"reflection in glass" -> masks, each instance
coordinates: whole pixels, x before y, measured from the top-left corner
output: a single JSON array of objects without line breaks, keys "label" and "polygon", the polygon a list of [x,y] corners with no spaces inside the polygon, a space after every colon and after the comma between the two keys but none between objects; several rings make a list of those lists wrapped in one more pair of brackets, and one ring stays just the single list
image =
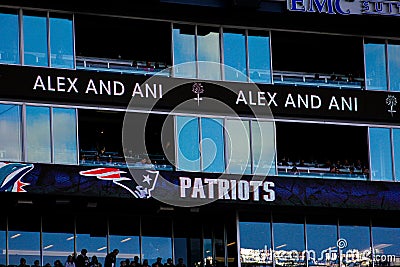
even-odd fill
[{"label": "reflection in glass", "polygon": [[269,34],[266,32],[257,32],[249,31],[248,38],[249,67],[249,73],[251,81],[257,83],[271,83],[272,81],[271,77],[270,48]]},{"label": "reflection in glass", "polygon": [[230,29],[225,29],[223,35],[224,62],[225,80],[232,81],[247,81],[246,55],[246,47],[245,32],[237,32]]},{"label": "reflection in glass", "polygon": [[223,120],[221,119],[201,118],[201,137],[202,159],[202,170],[206,172],[224,172],[224,147],[223,124]]},{"label": "reflection in glass", "polygon": [[53,131],[54,153],[54,162],[62,164],[77,164],[77,145],[76,122],[76,113],[75,109],[57,108],[53,108]]},{"label": "reflection in glass", "polygon": [[26,259],[27,264],[32,264],[35,260],[40,259],[40,218],[34,215],[27,217],[25,213],[17,214],[9,217],[8,247],[9,265],[19,265],[22,257]]},{"label": "reflection in glass", "polygon": [[279,222],[278,219],[276,223],[275,220],[273,224],[274,242],[274,258],[275,266],[305,266],[305,260],[306,254],[304,253],[305,249],[304,234],[304,224],[301,223]]},{"label": "reflection in glass", "polygon": [[73,57],[74,59],[73,45],[73,32],[72,19],[62,18],[55,18],[51,17],[49,22],[50,24],[50,40],[51,62],[51,66],[59,68],[74,68],[74,64]]},{"label": "reflection in glass", "polygon": [[372,229],[373,244],[375,259],[374,266],[388,266],[393,265],[398,266],[398,262],[400,261],[400,228],[380,226],[374,226],[373,224]]},{"label": "reflection in glass", "polygon": [[[92,215],[84,215],[77,217],[76,230],[76,250],[78,255],[83,248],[87,249],[87,256],[90,258],[95,255],[98,258],[99,262],[104,263],[104,260],[107,253],[107,217],[97,214]],[[92,227],[95,222],[96,227]],[[115,248],[110,248],[111,251]]]},{"label": "reflection in glass", "polygon": [[310,220],[307,220],[306,229],[307,236],[308,266],[338,266],[338,251],[336,246],[338,238],[337,237],[337,225],[332,222],[332,224],[325,224],[318,222],[314,223]]},{"label": "reflection in glass", "polygon": [[385,44],[380,44],[368,43],[364,45],[365,60],[366,82],[366,89],[371,90],[387,90],[386,67],[386,61]]},{"label": "reflection in glass", "polygon": [[250,143],[250,137],[249,121],[233,120],[226,120],[226,129],[227,156],[228,172],[235,174],[251,174],[251,166]]},{"label": "reflection in glass", "polygon": [[112,216],[109,223],[109,234],[110,250],[113,250],[115,248],[119,249],[118,257],[124,259],[128,258],[132,260],[136,256],[140,256],[140,246],[139,242],[140,228],[140,220],[139,216],[135,217]]},{"label": "reflection in glass", "polygon": [[0,14],[0,34],[1,38],[0,47],[0,63],[15,64],[20,63],[19,52],[19,26],[17,10],[14,10],[13,13],[8,14],[4,13]]},{"label": "reflection in glass", "polygon": [[150,216],[148,217],[142,217],[142,259],[148,259],[150,265],[156,261],[157,257],[161,257],[165,262],[167,258],[172,258],[172,224],[171,220],[167,217],[162,217]]},{"label": "reflection in glass", "polygon": [[199,139],[199,131],[198,118],[195,117],[179,116],[176,119],[177,147],[178,151],[177,158],[177,166],[180,170],[191,171],[200,171],[200,162]]},{"label": "reflection in glass", "polygon": [[[253,160],[254,169],[253,173],[261,175],[273,174],[275,169],[274,159],[275,147],[274,122],[251,121],[252,146]],[[270,169],[272,172],[271,174]]]},{"label": "reflection in glass", "polygon": [[270,223],[266,221],[264,222],[246,222],[243,221],[239,222],[240,244],[240,258],[242,266],[251,266],[255,265],[268,266],[272,266],[272,244],[271,238]]},{"label": "reflection in glass", "polygon": [[0,218],[0,250],[4,252],[2,253],[0,253],[0,265],[6,265],[6,253],[4,253],[6,250],[6,241],[7,237],[6,234],[6,230],[7,230],[5,217],[1,217],[3,218]]},{"label": "reflection in glass", "polygon": [[341,262],[346,266],[351,266],[349,267],[358,266],[364,267],[365,266],[370,266],[371,262],[370,257],[371,257],[369,226],[365,225],[356,225],[355,223],[346,225],[341,225],[341,222],[339,222],[339,235],[341,240],[345,240],[346,247],[342,248],[342,258]]},{"label": "reflection in glass", "polygon": [[46,18],[45,16],[41,17],[36,16],[24,15],[23,18],[23,35],[24,45],[24,65],[43,66],[48,66],[47,38],[47,31]]},{"label": "reflection in glass", "polygon": [[392,161],[391,145],[390,130],[389,128],[369,128],[370,146],[371,173],[371,180],[386,180],[391,181],[393,180]]},{"label": "reflection in glass", "polygon": [[[63,264],[67,260],[67,256],[74,254],[74,216],[62,216],[62,220],[55,219],[61,215],[51,215],[43,217],[43,227],[42,240],[43,262],[53,264],[58,258]],[[29,263],[26,264],[33,264],[33,262]]]},{"label": "reflection in glass", "polygon": [[26,135],[27,157],[28,162],[36,162],[49,163],[51,162],[50,123],[50,109],[46,107],[26,106]]},{"label": "reflection in glass", "polygon": [[[195,44],[195,26],[174,24],[173,35],[173,55],[174,75],[175,77],[188,78],[196,78],[196,65],[194,62],[196,61]],[[183,64],[183,63],[193,62],[191,64]]]},{"label": "reflection in glass", "polygon": [[393,133],[393,162],[395,165],[395,177],[396,181],[400,181],[400,129],[394,129],[396,128],[392,129]]},{"label": "reflection in glass", "polygon": [[21,109],[19,105],[0,104],[0,158],[1,160],[20,161],[21,159]]},{"label": "reflection in glass", "polygon": [[400,91],[400,76],[397,74],[400,73],[400,45],[390,44],[388,44],[388,67],[390,86],[390,91]]},{"label": "reflection in glass", "polygon": [[[214,80],[221,80],[220,58],[220,49],[219,32],[217,28],[205,27],[197,27],[197,49],[199,65],[199,78],[203,79]],[[207,62],[212,62],[217,64],[207,64]]]}]

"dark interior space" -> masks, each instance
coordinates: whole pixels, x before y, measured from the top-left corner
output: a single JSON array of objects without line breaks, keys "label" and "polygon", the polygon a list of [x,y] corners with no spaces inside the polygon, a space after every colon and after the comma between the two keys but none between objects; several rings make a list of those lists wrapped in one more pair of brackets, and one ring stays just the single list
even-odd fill
[{"label": "dark interior space", "polygon": [[303,72],[315,74],[332,74],[347,75],[352,74],[354,78],[360,78],[364,77],[363,70],[363,45],[361,37],[341,36],[319,34],[276,31],[271,32],[272,55],[273,69],[277,71]]},{"label": "dark interior space", "polygon": [[276,122],[277,144],[277,156],[280,163],[284,157],[287,161],[299,163],[302,159],[307,163],[316,162],[323,165],[329,161],[336,164],[339,160],[343,165],[346,160],[351,164],[355,164],[359,159],[366,166],[368,163],[368,150],[367,127],[358,126],[336,125],[309,123],[300,123]]},{"label": "dark interior space", "polygon": [[117,59],[150,62],[161,62],[167,64],[171,64],[171,24],[167,22],[133,19],[120,18],[103,16],[78,15],[75,18],[76,53],[78,56]]}]

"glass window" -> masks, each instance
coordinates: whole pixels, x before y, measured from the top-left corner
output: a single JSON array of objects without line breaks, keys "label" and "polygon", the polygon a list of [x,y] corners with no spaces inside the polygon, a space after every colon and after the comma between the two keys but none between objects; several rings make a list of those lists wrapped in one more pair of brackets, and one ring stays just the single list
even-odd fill
[{"label": "glass window", "polygon": [[225,168],[224,159],[224,143],[223,120],[221,119],[201,118],[201,138],[202,160],[202,169],[206,172],[224,172]]},{"label": "glass window", "polygon": [[386,65],[386,59],[385,44],[381,43],[366,43],[364,46],[365,60],[366,82],[366,89],[371,90],[387,90]]},{"label": "glass window", "polygon": [[248,36],[248,43],[249,65],[249,73],[251,81],[258,83],[271,83],[272,81],[271,77],[270,48],[270,43],[269,34],[266,32],[261,32],[249,31]]},{"label": "glass window", "polygon": [[218,80],[222,79],[221,78],[220,53],[220,36],[218,28],[205,27],[197,26],[197,49],[199,65],[199,79]]},{"label": "glass window", "polygon": [[23,18],[24,57],[24,65],[43,66],[48,66],[48,62],[47,27],[47,21],[46,16],[24,15]]},{"label": "glass window", "polygon": [[372,221],[372,230],[373,250],[374,254],[375,266],[396,266],[400,259],[400,228],[398,228],[399,223],[399,219],[394,219],[389,221],[384,218],[383,217],[381,222],[376,222]]},{"label": "glass window", "polygon": [[274,238],[274,258],[275,266],[285,266],[289,264],[292,266],[305,266],[305,254],[303,253],[305,250],[304,225],[303,221],[301,217],[297,218],[281,218],[277,216],[274,216],[273,228]]},{"label": "glass window", "polygon": [[53,108],[53,125],[54,159],[54,163],[67,164],[77,164],[77,143],[76,120],[76,113],[75,109],[59,108]]},{"label": "glass window", "polygon": [[46,107],[26,106],[26,136],[27,160],[30,162],[34,162],[51,163],[51,154],[50,121],[50,108]]},{"label": "glass window", "polygon": [[275,172],[275,164],[274,160],[275,156],[275,143],[274,126],[274,122],[265,122],[251,121],[252,146],[253,160],[253,165],[254,169],[253,173],[260,175],[265,175],[269,174],[273,175]]},{"label": "glass window", "polygon": [[[82,215],[77,217],[76,230],[76,249],[78,256],[83,248],[84,249],[88,250],[87,255],[90,258],[95,255],[98,259],[100,263],[104,263],[104,260],[107,253],[107,218],[97,213],[92,215]],[[96,227],[92,227],[95,222]],[[111,252],[114,248],[110,248]]]},{"label": "glass window", "polygon": [[0,63],[15,64],[20,63],[19,48],[19,31],[18,10],[12,11],[1,10],[0,19],[0,34],[1,38],[0,49]]},{"label": "glass window", "polygon": [[140,257],[140,246],[139,242],[140,228],[140,216],[125,217],[127,216],[111,216],[109,223],[109,232],[110,250],[113,250],[115,248],[119,249],[118,257],[122,259],[132,259],[136,256]]},{"label": "glass window", "polygon": [[51,66],[59,68],[74,68],[74,53],[73,49],[74,45],[73,40],[73,30],[72,19],[68,18],[59,18],[51,17],[49,21],[50,25],[50,40],[51,62]]},{"label": "glass window", "polygon": [[272,251],[271,228],[270,223],[265,217],[265,221],[248,221],[240,219],[239,225],[240,241],[240,254],[241,266],[245,267],[248,266],[272,266],[272,257],[273,249]]},{"label": "glass window", "polygon": [[223,38],[224,62],[224,79],[230,81],[247,81],[246,53],[246,43],[245,34],[244,30],[238,31],[231,29],[224,29]]},{"label": "glass window", "polygon": [[[169,217],[164,217],[150,216],[148,217],[142,217],[142,253],[142,259],[147,259],[150,265],[156,262],[157,258],[161,257],[165,262],[167,258],[172,258],[172,223]],[[158,221],[158,227],[154,227],[155,223],[157,225]]]},{"label": "glass window", "polygon": [[329,267],[338,266],[338,259],[339,257],[337,247],[336,247],[338,238],[337,235],[337,220],[329,218],[321,218],[321,216],[316,217],[307,217],[306,230],[307,236],[308,266],[324,266]]},{"label": "glass window", "polygon": [[6,246],[6,241],[7,237],[6,235],[7,231],[6,222],[6,218],[5,216],[0,218],[0,250],[4,252],[0,254],[0,265],[6,266],[6,254],[5,252],[7,247]]},{"label": "glass window", "polygon": [[249,121],[233,120],[226,120],[226,128],[227,162],[228,172],[235,174],[251,174],[251,164],[250,141],[250,130]]},{"label": "glass window", "polygon": [[342,253],[342,264],[347,267],[348,266],[370,266],[371,262],[370,257],[371,246],[370,239],[370,232],[368,224],[368,219],[363,220],[361,216],[355,221],[347,221],[350,219],[346,217],[346,220],[339,220],[339,239],[337,244]]},{"label": "glass window", "polygon": [[177,165],[180,170],[191,171],[200,171],[200,162],[199,139],[199,127],[198,118],[194,117],[182,116],[177,116],[176,119],[176,125],[177,147],[178,151],[177,158]]},{"label": "glass window", "polygon": [[370,152],[371,168],[371,180],[387,180],[392,181],[393,179],[392,163],[391,140],[390,128],[369,128]]},{"label": "glass window", "polygon": [[27,264],[33,264],[34,260],[40,259],[40,217],[35,215],[27,217],[25,213],[20,213],[9,217],[8,224],[9,228],[8,237],[8,247],[9,265],[20,265],[20,258],[25,258]]},{"label": "glass window", "polygon": [[0,160],[20,161],[21,159],[21,107],[18,105],[0,104]]},{"label": "glass window", "polygon": [[400,74],[400,45],[396,44],[388,44],[388,67],[390,86],[390,91],[400,91],[400,78],[398,74],[399,72]]},{"label": "glass window", "polygon": [[195,43],[195,26],[174,24],[173,35],[173,53],[174,75],[175,77],[190,78],[196,78],[196,67],[195,60],[196,62]]},{"label": "glass window", "polygon": [[[53,267],[56,260],[60,260],[63,265],[67,259],[67,255],[72,255],[74,252],[74,244],[75,240],[74,235],[74,216],[65,216],[65,214],[59,214],[55,213],[51,215],[44,216],[42,220],[43,222],[42,244],[43,258],[44,265],[46,263],[50,263]],[[33,264],[33,262],[30,262],[26,264]],[[62,217],[62,220],[57,219]]]},{"label": "glass window", "polygon": [[391,130],[393,131],[393,160],[395,167],[395,173],[396,181],[400,181],[400,129],[395,129]]}]

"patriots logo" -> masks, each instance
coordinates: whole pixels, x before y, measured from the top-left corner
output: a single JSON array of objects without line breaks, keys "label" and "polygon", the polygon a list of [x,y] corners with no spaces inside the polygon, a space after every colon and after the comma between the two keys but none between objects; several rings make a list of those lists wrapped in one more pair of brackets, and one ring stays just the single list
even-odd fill
[{"label": "patriots logo", "polygon": [[26,192],[24,186],[31,184],[22,182],[22,178],[30,171],[34,168],[34,164],[11,163],[0,162],[0,192]]},{"label": "patriots logo", "polygon": [[[130,178],[122,176],[127,172],[116,168],[97,168],[84,171],[80,171],[79,174],[83,176],[94,176],[101,180],[110,181],[119,186],[127,190],[136,198],[151,198],[151,193],[154,189],[159,175],[159,171],[147,170],[145,174],[140,174],[142,177],[140,184],[136,186],[135,180],[138,181],[137,179],[134,180]],[[131,186],[133,182],[134,186]]]}]

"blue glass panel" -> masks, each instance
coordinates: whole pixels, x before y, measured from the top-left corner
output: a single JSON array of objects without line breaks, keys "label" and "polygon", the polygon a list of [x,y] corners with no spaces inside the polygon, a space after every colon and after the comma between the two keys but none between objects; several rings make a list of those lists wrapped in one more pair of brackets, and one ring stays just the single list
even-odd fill
[{"label": "blue glass panel", "polygon": [[339,255],[335,249],[338,240],[337,235],[337,226],[333,224],[332,225],[316,224],[312,224],[308,223],[306,226],[307,240],[307,249],[309,252],[309,266],[316,266],[314,265],[323,266],[334,266],[330,260]]},{"label": "blue glass panel", "polygon": [[195,26],[174,25],[173,34],[173,64],[174,66],[173,73],[175,77],[196,78],[196,67],[195,60],[196,62],[195,43]]},{"label": "blue glass panel", "polygon": [[373,239],[373,243],[375,255],[377,261],[375,266],[394,266],[394,259],[397,258],[397,262],[400,257],[400,228],[389,227],[377,226],[373,226],[372,229]]},{"label": "blue glass panel", "polygon": [[4,252],[2,253],[0,253],[0,264],[1,264],[5,266],[6,264],[6,247],[7,249],[6,242],[7,238],[6,233],[7,229],[6,224],[6,218],[5,216],[1,218],[0,219],[0,250]]},{"label": "blue glass panel", "polygon": [[1,38],[0,47],[0,63],[15,64],[20,63],[19,50],[19,26],[18,17],[17,13],[13,14],[0,14],[0,34]]},{"label": "blue glass panel", "polygon": [[248,41],[249,65],[250,78],[253,82],[260,83],[272,83],[271,75],[270,52],[270,44],[269,37],[266,32],[265,35],[253,35],[249,32]]},{"label": "blue glass panel", "polygon": [[8,242],[9,240],[8,254],[9,252],[9,264],[19,266],[21,258],[25,258],[27,263],[27,264],[32,263],[39,258],[40,254],[39,255],[40,249],[40,232],[20,231],[9,231]]},{"label": "blue glass panel", "polygon": [[[304,258],[302,258],[300,253],[305,250],[304,225],[299,223],[273,222],[274,243],[275,255],[274,261],[276,266],[282,266],[286,262],[290,262],[290,266],[305,266]],[[298,252],[293,254],[293,251]]]},{"label": "blue glass panel", "polygon": [[275,156],[275,143],[274,122],[262,122],[252,121],[251,124],[252,142],[253,164],[254,168],[253,173],[261,175],[265,175],[269,174],[272,175],[276,173],[274,160]]},{"label": "blue glass panel", "polygon": [[249,121],[231,120],[226,120],[226,127],[227,134],[226,138],[227,148],[227,155],[226,155],[228,167],[228,172],[235,174],[251,174],[250,136],[250,130]]},{"label": "blue glass panel", "polygon": [[24,50],[24,65],[43,66],[48,66],[47,36],[46,17],[41,17],[31,16],[23,15]]},{"label": "blue glass panel", "polygon": [[399,76],[400,70],[400,45],[396,45],[390,44],[388,46],[388,58],[390,86],[390,91],[400,91],[400,74]]},{"label": "blue glass panel", "polygon": [[59,68],[74,68],[74,54],[73,49],[74,45],[73,40],[73,30],[72,19],[50,18],[50,40],[51,62],[51,66]]},{"label": "blue glass panel", "polygon": [[201,118],[202,138],[201,142],[202,150],[202,162],[203,166],[202,169],[206,172],[224,172],[225,168],[224,159],[224,142],[223,123],[222,119]]},{"label": "blue glass panel", "polygon": [[46,107],[26,106],[26,138],[27,160],[30,162],[34,162],[51,163],[51,149],[50,126],[50,109]]},{"label": "blue glass panel", "polygon": [[77,164],[77,144],[76,117],[76,113],[75,109],[57,108],[53,108],[53,132],[54,162],[62,164]]},{"label": "blue glass panel", "polygon": [[393,152],[394,156],[393,160],[395,169],[395,173],[396,181],[400,181],[400,129],[393,129]]},{"label": "blue glass panel", "polygon": [[268,222],[239,222],[240,242],[240,255],[242,264],[255,264],[258,266],[272,265],[272,249],[270,223]]},{"label": "blue glass panel", "polygon": [[0,160],[20,161],[22,152],[21,145],[21,109],[19,105],[0,104]]},{"label": "blue glass panel", "polygon": [[199,140],[199,131],[198,118],[193,117],[177,116],[176,119],[177,137],[178,141],[177,143],[178,155],[177,159],[178,165],[178,170],[195,171],[200,171],[200,163]]},{"label": "blue glass panel", "polygon": [[[353,267],[356,260],[357,254],[358,252],[358,258],[362,255],[368,255],[370,248],[370,237],[369,226],[365,225],[339,225],[339,238],[345,241],[341,243],[346,244],[346,246],[342,250],[344,257],[342,257],[342,262],[344,267]],[[365,262],[365,265],[369,265],[369,262]],[[357,260],[360,261],[360,258]],[[364,261],[366,260],[364,257]]]},{"label": "blue glass panel", "polygon": [[199,66],[199,78],[211,80],[220,80],[221,78],[220,54],[220,43],[219,32],[217,28],[203,27],[198,27],[197,32],[197,47]]},{"label": "blue glass panel", "polygon": [[391,145],[390,128],[369,128],[370,148],[371,167],[370,170],[371,180],[393,180],[392,161]]},{"label": "blue glass panel", "polygon": [[365,60],[366,82],[366,89],[371,90],[387,90],[386,67],[386,61],[385,44],[369,44],[364,45]]},{"label": "blue glass panel", "polygon": [[224,64],[225,80],[234,81],[247,81],[246,60],[246,52],[245,33],[236,33],[224,32],[223,34]]}]

